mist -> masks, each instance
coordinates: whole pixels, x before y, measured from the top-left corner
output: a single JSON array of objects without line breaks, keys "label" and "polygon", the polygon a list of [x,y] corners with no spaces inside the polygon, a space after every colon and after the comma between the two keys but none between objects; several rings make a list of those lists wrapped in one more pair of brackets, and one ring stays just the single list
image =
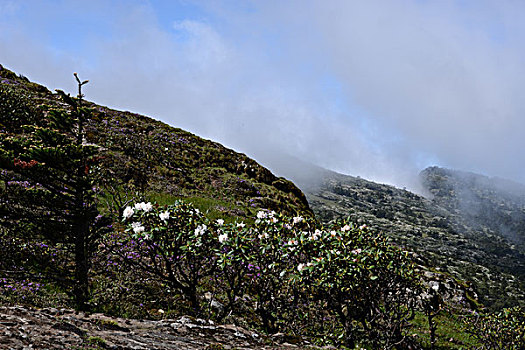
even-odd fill
[{"label": "mist", "polygon": [[219,2],[181,1],[171,7],[160,1],[27,1],[23,2],[0,0],[0,64],[52,89],[59,88],[74,93],[73,71],[91,82],[84,88],[87,99],[112,107],[144,114],[218,142],[254,158],[279,175],[293,177],[304,170],[289,165],[291,157],[336,171],[402,187],[415,188],[418,172],[426,166],[437,165],[508,178],[525,183],[525,137],[525,99],[521,96],[524,90],[525,24],[518,16],[525,10],[525,3],[506,1],[330,1],[279,1]]}]

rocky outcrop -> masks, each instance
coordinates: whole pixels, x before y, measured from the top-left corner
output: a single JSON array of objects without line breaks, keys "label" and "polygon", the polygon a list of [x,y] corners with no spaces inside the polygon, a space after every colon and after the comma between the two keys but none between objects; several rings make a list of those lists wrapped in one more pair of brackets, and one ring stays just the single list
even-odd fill
[{"label": "rocky outcrop", "polygon": [[267,337],[234,325],[217,325],[210,321],[184,316],[175,319],[151,320],[136,320],[110,317],[96,313],[90,314],[67,309],[44,308],[39,310],[20,306],[2,306],[0,310],[0,349],[116,349],[120,350],[159,349],[208,349],[212,350],[229,349],[296,349],[313,348],[306,342],[302,341],[295,344],[286,343],[292,341],[283,335]]}]

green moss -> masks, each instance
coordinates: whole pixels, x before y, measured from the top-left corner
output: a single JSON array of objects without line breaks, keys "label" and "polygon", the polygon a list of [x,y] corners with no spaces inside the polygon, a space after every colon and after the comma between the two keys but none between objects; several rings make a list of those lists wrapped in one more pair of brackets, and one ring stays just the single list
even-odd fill
[{"label": "green moss", "polygon": [[214,344],[210,344],[204,349],[209,350],[224,350],[225,348],[222,344],[216,343]]},{"label": "green moss", "polygon": [[[86,344],[88,347],[87,349],[92,349],[96,350],[100,349],[104,349],[107,347],[107,343],[103,338],[96,336],[89,336],[86,340]],[[83,348],[86,349],[85,347]]]},{"label": "green moss", "polygon": [[99,319],[95,322],[99,325],[105,327],[119,327],[119,326],[118,322],[114,321],[115,320],[105,319]]}]

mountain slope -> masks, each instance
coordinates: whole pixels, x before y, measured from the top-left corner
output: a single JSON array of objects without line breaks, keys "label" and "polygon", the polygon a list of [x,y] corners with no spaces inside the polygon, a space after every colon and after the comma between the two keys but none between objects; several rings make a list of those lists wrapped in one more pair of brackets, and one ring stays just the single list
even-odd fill
[{"label": "mountain slope", "polygon": [[[417,253],[424,265],[436,267],[441,272],[449,274],[458,280],[469,281],[479,294],[479,300],[486,305],[495,308],[523,303],[524,298],[525,264],[524,251],[500,234],[489,230],[485,226],[475,225],[467,212],[459,209],[442,196],[435,196],[431,199],[391,186],[376,183],[359,178],[325,171],[321,182],[316,186],[303,187],[313,211],[321,220],[326,221],[348,216],[359,222],[364,223],[389,235],[394,243]],[[431,190],[439,194],[440,186],[434,182]]]},{"label": "mountain slope", "polygon": [[[107,186],[105,195],[122,206],[133,197],[138,196],[166,202],[178,198],[185,198],[194,202],[198,206],[222,216],[252,217],[258,207],[285,212],[312,215],[305,196],[294,184],[283,178],[279,178],[247,156],[226,148],[219,144],[199,137],[180,129],[171,127],[153,119],[133,113],[120,111],[86,102],[93,110],[93,118],[87,123],[87,142],[101,146],[105,151],[102,173]],[[67,108],[58,95],[50,92],[46,87],[31,82],[26,78],[0,66],[0,132],[8,134],[17,134],[24,123],[44,122],[50,109]],[[122,208],[109,208],[116,212]]]},{"label": "mountain slope", "polygon": [[490,235],[498,236],[507,240],[509,244],[514,244],[518,250],[525,251],[525,186],[511,181],[495,178],[491,178],[477,174],[434,167],[430,167],[421,172],[420,176],[423,184],[432,196],[434,202],[444,207],[449,211],[461,215],[468,224],[476,230],[485,232]]},{"label": "mountain slope", "polygon": [[[311,207],[320,220],[327,221],[340,217],[350,217],[388,234],[395,243],[417,253],[421,262],[428,266],[433,266],[459,280],[470,281],[480,294],[479,299],[487,305],[495,307],[519,304],[524,301],[525,262],[523,244],[525,188],[501,180],[495,181],[472,174],[462,174],[433,167],[422,172],[423,183],[434,198],[429,199],[404,190],[302,164],[298,166],[302,170],[294,174],[307,197],[290,181],[277,177],[251,159],[211,141],[205,140],[185,131],[137,114],[119,111],[87,102],[95,111],[87,126],[87,142],[96,144],[104,148],[106,156],[101,166],[106,188],[105,196],[118,205],[110,209],[116,214],[133,196],[168,202],[176,198],[184,198],[219,216],[252,217],[260,207],[291,214],[312,215]],[[45,88],[0,66],[0,133],[16,134],[24,124],[46,119],[47,113],[54,108],[67,108],[57,95]]]}]

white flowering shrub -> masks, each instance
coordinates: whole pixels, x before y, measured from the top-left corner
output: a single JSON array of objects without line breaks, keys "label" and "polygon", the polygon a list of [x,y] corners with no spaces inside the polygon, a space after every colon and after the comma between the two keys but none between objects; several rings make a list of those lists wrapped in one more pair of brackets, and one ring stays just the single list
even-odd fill
[{"label": "white flowering shrub", "polygon": [[301,220],[301,226],[298,219],[297,224],[291,219],[274,212],[262,211],[257,214],[257,219],[250,231],[249,236],[251,240],[248,261],[253,268],[254,277],[250,281],[249,290],[256,302],[255,312],[260,318],[265,329],[272,332],[276,331],[280,328],[291,326],[298,318],[298,309],[303,299],[298,293],[294,281],[294,277],[297,272],[296,267],[303,252],[298,249],[297,233],[304,229],[313,229],[314,222]]},{"label": "white flowering shrub", "polygon": [[227,224],[220,222],[220,226],[217,229],[219,234],[218,238],[220,245],[215,252],[217,259],[218,272],[215,279],[209,282],[215,283],[217,296],[225,305],[225,314],[231,311],[240,312],[239,304],[240,300],[246,293],[252,279],[257,278],[258,272],[255,266],[251,264],[250,255],[252,243],[252,238],[251,231],[246,229],[246,225],[242,222],[238,222]]},{"label": "white flowering shrub", "polygon": [[363,226],[359,227],[347,222],[336,223],[326,228],[321,227],[311,219],[299,217],[289,218],[270,211],[258,211],[253,225],[236,222],[227,223],[222,219],[210,221],[190,204],[178,202],[173,205],[161,207],[155,204],[140,203],[127,207],[123,213],[126,241],[120,253],[127,262],[163,280],[171,289],[180,291],[187,297],[196,313],[202,312],[205,301],[204,294],[209,293],[225,307],[219,317],[232,314],[246,317],[270,332],[286,330],[314,335],[319,333],[332,334],[337,342],[343,342],[347,345],[366,344],[375,347],[390,347],[393,343],[402,344],[414,306],[417,285],[413,267],[407,255],[388,244],[385,238]]},{"label": "white flowering shrub", "polygon": [[217,266],[214,251],[219,244],[218,233],[212,229],[212,225],[208,221],[200,212],[191,205],[181,202],[176,202],[175,204],[163,207],[149,203],[138,203],[133,206],[126,207],[123,213],[123,220],[126,225],[126,233],[123,245],[119,252],[124,261],[136,267],[161,279],[173,290],[182,292],[195,310],[199,310],[198,288],[204,278],[212,275]]},{"label": "white flowering shrub", "polygon": [[[274,332],[290,321],[289,317],[299,301],[298,295],[291,290],[294,288],[291,277],[296,272],[294,268],[297,264],[299,251],[295,249],[296,241],[293,221],[274,212],[266,211],[259,211],[256,217],[255,223],[249,226],[240,221],[226,224],[220,219],[215,222],[219,245],[215,251],[217,268],[213,283],[216,288],[215,296],[225,304],[225,313],[231,312],[238,313],[252,313],[267,331]],[[309,227],[306,221],[301,227]]]}]

